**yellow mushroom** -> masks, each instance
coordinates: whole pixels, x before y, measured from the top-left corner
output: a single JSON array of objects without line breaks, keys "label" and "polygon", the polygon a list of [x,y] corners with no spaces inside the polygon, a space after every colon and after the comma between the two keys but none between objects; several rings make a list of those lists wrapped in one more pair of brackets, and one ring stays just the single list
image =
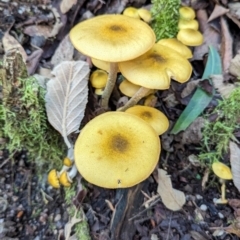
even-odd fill
[{"label": "yellow mushroom", "polygon": [[134,18],[139,19],[140,19],[140,17],[138,13],[138,10],[134,7],[128,7],[123,11],[123,15]]},{"label": "yellow mushroom", "polygon": [[71,29],[70,36],[71,41],[77,50],[90,57],[105,61],[110,63],[109,78],[102,97],[102,108],[108,108],[108,102],[116,81],[117,69],[118,71],[117,63],[123,61],[133,59],[143,54],[151,48],[155,44],[156,37],[150,26],[141,20],[118,14],[105,14],[107,15],[98,16],[81,22]]},{"label": "yellow mushroom", "polygon": [[74,153],[76,166],[81,175],[89,182],[98,186],[106,188],[125,188],[133,186],[146,179],[152,172],[158,163],[160,151],[160,140],[154,129],[142,119],[134,115],[122,112],[108,112],[100,115],[91,120],[82,130],[75,144]]},{"label": "yellow mushroom", "polygon": [[70,187],[73,179],[76,175],[77,173],[77,169],[75,165],[76,164],[74,164],[71,169],[70,171],[66,171],[66,170],[61,173],[59,177],[59,183],[64,186],[66,187]]},{"label": "yellow mushroom", "polygon": [[172,49],[167,47],[160,44],[155,44],[149,51],[139,57],[132,60],[119,63],[119,68],[124,77],[133,83],[142,87],[139,90],[129,101],[126,105],[117,110],[120,111],[124,111],[128,108],[135,105],[142,98],[148,93],[149,89],[168,89],[170,85],[171,78],[181,83],[188,81],[191,75],[192,71],[192,67],[188,60]]},{"label": "yellow mushroom", "polygon": [[187,29],[187,28],[191,29],[198,30],[199,26],[199,25],[198,21],[194,19],[190,20],[180,19],[178,23],[178,29]]},{"label": "yellow mushroom", "polygon": [[152,16],[150,11],[144,8],[141,8],[137,10],[138,13],[141,19],[146,22],[149,23],[151,22]]},{"label": "yellow mushroom", "polygon": [[181,7],[180,6],[179,11],[180,18],[188,20],[191,20],[195,18],[196,16],[194,9],[190,7],[184,6],[185,7]]},{"label": "yellow mushroom", "polygon": [[[110,62],[103,61],[95,58],[91,58],[91,60],[94,66],[95,66],[100,69],[104,70],[108,72],[110,71]],[[119,72],[119,70],[117,67],[117,71]]]},{"label": "yellow mushroom", "polygon": [[91,75],[90,74],[90,79],[89,79],[91,83],[91,85],[95,88],[103,88],[105,87],[107,82],[108,76],[107,72],[103,70],[98,69],[94,71],[93,71]]},{"label": "yellow mushroom", "polygon": [[60,188],[60,185],[58,177],[58,171],[57,173],[56,169],[52,169],[48,174],[48,182],[52,187],[56,188]]},{"label": "yellow mushroom", "polygon": [[198,46],[202,44],[203,42],[203,35],[198,31],[193,29],[189,29],[189,28],[187,29],[180,29],[177,35],[177,39],[184,44],[188,46]]},{"label": "yellow mushroom", "polygon": [[175,38],[170,38],[166,39],[162,39],[157,42],[157,44],[162,44],[160,45],[166,46],[176,51],[185,58],[188,58],[186,59],[192,58],[192,51],[185,45],[177,39]]},{"label": "yellow mushroom", "polygon": [[232,175],[231,169],[226,165],[220,162],[214,162],[212,165],[212,169],[216,176],[217,175],[220,179],[220,181],[222,185],[221,188],[221,199],[218,199],[216,203],[222,204],[226,204],[228,201],[225,197],[226,186],[225,183],[226,180],[231,180],[233,178]]},{"label": "yellow mushroom", "polygon": [[136,106],[129,108],[124,112],[129,113],[135,115],[139,117],[151,125],[158,135],[160,135],[167,131],[169,127],[169,123],[168,119],[165,114],[155,108],[147,106],[143,106],[137,105]]}]

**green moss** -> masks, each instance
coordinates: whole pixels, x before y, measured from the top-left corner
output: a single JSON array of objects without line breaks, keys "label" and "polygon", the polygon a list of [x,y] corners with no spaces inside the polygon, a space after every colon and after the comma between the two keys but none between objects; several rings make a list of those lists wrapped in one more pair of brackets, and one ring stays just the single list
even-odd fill
[{"label": "green moss", "polygon": [[[45,89],[40,86],[34,77],[26,77],[25,71],[23,71],[23,75],[19,69],[19,75],[10,84],[7,79],[6,71],[0,71],[0,78],[3,88],[3,98],[0,104],[0,124],[1,128],[0,137],[6,138],[7,142],[3,147],[9,150],[10,153],[17,150],[21,151],[23,149],[27,149],[29,160],[35,162],[37,166],[38,173],[45,172],[51,168],[61,165],[62,158],[66,153],[66,148],[60,134],[56,130],[52,128],[47,119],[45,108]],[[16,88],[14,84],[16,81],[18,85]],[[24,69],[25,65],[21,68]]]},{"label": "green moss", "polygon": [[[77,218],[83,219],[82,220],[82,221],[78,223],[76,223],[74,229],[73,229],[76,235],[77,239],[86,240],[91,240],[91,237],[90,237],[88,224],[86,219],[84,219],[84,214],[81,208],[80,209],[77,214]],[[68,207],[68,212],[71,217],[73,217],[75,213],[76,209],[72,202],[73,199],[76,194],[76,184],[71,184],[73,185],[69,188],[64,188],[65,192],[65,201],[67,205],[70,205],[69,209]]]},{"label": "green moss", "polygon": [[[240,87],[238,87],[230,94],[229,98],[219,101],[218,105],[211,114],[216,114],[217,118],[214,122],[207,121],[203,131],[203,136],[201,153],[199,154],[200,159],[209,164],[211,164],[215,161],[220,161],[222,157],[228,150],[229,143],[230,139],[235,139],[233,134],[235,129],[239,127],[240,111],[239,105],[240,101]],[[207,114],[205,117],[209,117]]]},{"label": "green moss", "polygon": [[164,38],[171,38],[176,37],[178,30],[179,11],[180,5],[180,0],[170,0],[172,1],[164,0],[152,0],[152,6],[151,11],[153,18],[152,24],[151,25],[156,35],[157,41]]}]

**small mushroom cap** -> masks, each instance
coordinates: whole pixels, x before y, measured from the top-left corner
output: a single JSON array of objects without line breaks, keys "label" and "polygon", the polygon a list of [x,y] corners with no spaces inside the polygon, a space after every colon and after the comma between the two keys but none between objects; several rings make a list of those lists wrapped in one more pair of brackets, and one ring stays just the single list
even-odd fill
[{"label": "small mushroom cap", "polygon": [[135,115],[139,117],[151,125],[158,135],[160,135],[167,131],[169,127],[169,122],[167,117],[160,111],[152,107],[138,105],[127,109],[125,112],[128,113]]},{"label": "small mushroom cap", "polygon": [[104,88],[95,88],[95,89],[94,93],[99,96],[101,96],[103,94],[104,90]]},{"label": "small mushroom cap", "polygon": [[146,179],[152,172],[158,163],[160,151],[160,141],[158,136],[152,127],[143,120],[136,116],[123,112],[107,112],[98,116],[89,122],[82,130],[75,144],[74,152],[75,158],[75,163],[78,170],[85,179],[91,183],[101,187],[110,188],[125,188],[133,186]]},{"label": "small mushroom cap", "polygon": [[170,85],[170,77],[177,81],[181,83],[188,81],[191,75],[192,71],[192,67],[188,60],[172,49],[167,47],[160,44],[155,44],[152,49],[147,52],[139,57],[132,60],[118,63],[119,68],[124,77],[133,83],[150,89],[168,89]]},{"label": "small mushroom cap", "polygon": [[137,10],[139,15],[142,20],[148,23],[151,21],[152,17],[151,12],[149,10],[142,8],[141,8]]},{"label": "small mushroom cap", "polygon": [[162,39],[157,42],[157,44],[162,44],[160,45],[166,46],[176,51],[185,58],[188,58],[186,59],[192,58],[192,51],[185,45],[177,39],[175,38],[170,38],[166,39]]},{"label": "small mushroom cap", "polygon": [[65,157],[63,161],[63,164],[68,167],[71,167],[72,165],[72,161],[67,157]]},{"label": "small mushroom cap", "polygon": [[70,32],[70,38],[75,48],[79,51],[88,56],[108,62],[115,62],[126,61],[138,57],[150,49],[154,45],[156,38],[155,34],[149,25],[141,20],[118,14],[112,14],[108,15],[102,15],[84,21],[76,25]]},{"label": "small mushroom cap", "polygon": [[180,17],[180,18],[188,20],[191,20],[195,18],[196,16],[194,9],[190,7],[186,7],[187,6],[183,7],[180,7],[179,11]]},{"label": "small mushroom cap", "polygon": [[151,94],[147,96],[144,101],[144,106],[148,106],[153,107],[155,106],[157,102],[157,97],[153,94]]},{"label": "small mushroom cap", "polygon": [[204,39],[203,40],[203,36],[199,31],[192,29],[180,29],[177,35],[177,39],[184,44],[188,46],[198,46],[202,44]]},{"label": "small mushroom cap", "polygon": [[194,19],[190,20],[180,19],[178,23],[178,29],[185,29],[189,28],[191,29],[198,30],[199,26],[199,25],[198,21]]},{"label": "small mushroom cap", "polygon": [[233,178],[231,170],[228,166],[220,162],[214,162],[212,165],[213,172],[220,178],[226,180],[231,180]]},{"label": "small mushroom cap", "polygon": [[99,69],[94,71],[93,71],[91,75],[90,74],[90,79],[89,79],[91,83],[91,85],[95,88],[103,88],[105,87],[107,82],[108,76],[107,72]]},{"label": "small mushroom cap", "polygon": [[139,19],[140,19],[140,16],[139,16],[137,8],[132,7],[128,7],[123,11],[123,15],[134,18]]},{"label": "small mushroom cap", "polygon": [[[121,92],[122,93],[127,96],[129,97],[133,97],[136,92],[142,87],[131,82],[126,79],[125,79],[120,83],[119,88]],[[154,91],[155,90],[150,89],[147,95],[153,93]]]},{"label": "small mushroom cap", "polygon": [[[91,58],[91,60],[94,66],[96,66],[98,68],[106,71],[109,72],[110,68],[110,63],[108,62],[93,58]],[[119,73],[119,70],[118,71]]]},{"label": "small mushroom cap", "polygon": [[66,187],[70,187],[72,182],[69,178],[68,175],[69,174],[65,171],[60,175],[59,180],[60,184]]},{"label": "small mushroom cap", "polygon": [[60,185],[58,177],[58,171],[57,173],[56,169],[52,169],[48,174],[48,182],[52,187],[56,188],[60,188]]}]

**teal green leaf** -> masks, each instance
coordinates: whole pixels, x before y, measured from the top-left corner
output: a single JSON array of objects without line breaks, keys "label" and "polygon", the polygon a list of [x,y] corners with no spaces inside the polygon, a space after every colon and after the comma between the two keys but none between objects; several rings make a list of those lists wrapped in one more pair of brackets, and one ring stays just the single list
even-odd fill
[{"label": "teal green leaf", "polygon": [[[211,95],[199,87],[197,87],[197,89],[194,94],[187,106],[178,119],[170,133],[172,134],[176,134],[185,129],[200,115],[209,104],[211,101],[214,95],[215,91],[213,91]],[[202,79],[209,79],[210,81],[210,76],[214,74],[222,74],[221,58],[220,57],[217,51],[214,47],[210,46],[209,49],[209,54],[206,66],[203,74]]]}]

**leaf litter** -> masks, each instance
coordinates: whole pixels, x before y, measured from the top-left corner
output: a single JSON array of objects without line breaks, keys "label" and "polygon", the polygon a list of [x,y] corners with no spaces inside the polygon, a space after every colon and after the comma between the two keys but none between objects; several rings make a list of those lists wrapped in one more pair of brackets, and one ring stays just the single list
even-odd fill
[{"label": "leaf litter", "polygon": [[[207,203],[209,207],[206,213],[203,217],[208,226],[219,226],[224,223],[224,233],[218,234],[222,238],[227,232],[239,236],[238,225],[238,221],[236,213],[238,209],[233,207],[236,217],[233,223],[226,227],[227,220],[231,222],[231,218],[227,213],[223,211],[226,221],[222,221],[213,214],[213,209],[219,213],[224,209],[229,212],[229,206],[220,207],[211,205],[214,194],[218,194],[216,188],[207,184],[213,179],[210,171],[206,175],[204,170],[197,166],[192,165],[185,173],[175,174],[186,168],[187,158],[192,152],[197,155],[201,137],[201,126],[205,124],[195,124],[195,130],[190,131],[185,139],[185,151],[179,149],[177,152],[176,141],[172,135],[168,133],[162,140],[168,142],[164,148],[166,151],[161,158],[160,165],[164,165],[167,169],[162,178],[163,183],[168,182],[169,189],[165,192],[171,192],[171,197],[164,195],[164,191],[160,191],[163,196],[164,202],[175,209],[189,210],[189,216],[181,215],[181,211],[177,211],[172,214],[161,202],[157,202],[148,209],[148,214],[143,215],[134,222],[137,226],[139,239],[161,239],[189,239],[190,235],[194,239],[206,239],[203,232],[207,233],[209,229],[196,224],[195,220],[188,221],[186,218],[191,219],[191,214],[194,208],[189,200],[189,196],[196,198],[196,202],[199,207],[203,202]],[[49,26],[49,32],[46,36],[46,40],[52,42],[49,45],[45,44],[40,47],[41,52],[35,58],[35,63],[29,67],[31,73],[38,72],[40,68],[48,71],[49,82],[53,80],[58,84],[57,73],[61,72],[55,69],[56,76],[52,77],[50,73],[53,66],[58,66],[64,60],[72,61],[72,46],[69,46],[68,38],[63,39],[61,31],[67,32],[66,22],[66,18],[71,19],[71,15],[76,8],[76,1],[61,1],[61,6],[48,5],[46,9],[51,10],[52,16],[37,15],[16,23],[20,27],[29,24],[36,28],[40,22]],[[87,218],[90,226],[90,230],[94,239],[101,239],[100,236],[108,238],[110,234],[107,230],[111,214],[106,207],[105,199],[109,199],[109,202],[116,204],[115,192],[96,188],[95,186],[87,185],[90,190],[87,194],[87,198],[84,201],[84,209],[87,213]],[[216,25],[203,22],[204,34],[206,40],[204,48],[199,47],[195,48],[195,58],[192,60],[194,65],[194,59],[202,60],[208,51],[206,47],[207,43],[219,44],[219,38],[220,34],[216,31]],[[173,91],[170,98],[165,97],[165,102],[160,101],[161,97],[158,95],[156,106],[165,109],[172,120],[176,119],[181,111],[181,105]],[[91,10],[94,14],[98,13],[98,9],[102,11],[106,10],[108,5],[119,11],[130,3],[127,1],[107,1],[107,4],[100,2],[84,4],[81,0],[81,12]],[[236,88],[238,86],[228,82],[223,75],[211,76],[214,86],[223,98],[231,93],[224,94],[221,89],[227,88],[227,92],[232,90],[229,86]],[[211,21],[225,14],[236,23],[239,18],[231,6],[231,12],[228,8],[213,13]],[[77,239],[74,232],[75,224],[79,219],[72,217],[72,223],[65,221],[65,225],[68,229],[65,238],[73,239]],[[226,37],[224,49],[222,52],[225,57],[225,69],[228,69],[229,60],[232,58],[229,48],[226,44],[230,43]],[[155,196],[157,189],[156,182],[152,179],[150,179],[149,187],[144,191],[149,196]],[[232,148],[230,143],[230,151],[219,160],[228,161],[232,162],[231,157],[237,159],[236,148]],[[71,131],[78,131],[79,125],[67,131],[69,125],[66,125],[62,128],[57,127],[65,138]],[[13,34],[16,41],[13,40],[13,45],[8,40],[9,47],[21,47],[21,43],[16,40],[17,35]],[[209,21],[210,9],[207,4],[202,3],[201,8],[208,10],[207,18]],[[27,54],[34,51],[30,44],[27,48],[25,43],[23,50],[27,49]],[[37,29],[34,34],[27,37],[32,40],[37,35]],[[70,122],[74,110],[70,109],[70,117],[66,119]],[[234,193],[235,188],[231,187],[232,194],[239,198],[238,193]],[[191,94],[195,86],[191,86],[187,94]],[[201,10],[196,11],[200,20],[201,17]],[[32,234],[30,230],[31,226],[27,224],[26,229]],[[198,199],[197,194],[203,195],[203,199]],[[213,105],[205,109],[210,112]],[[59,109],[63,110],[62,103],[58,103],[60,107]],[[197,173],[202,178],[197,181]],[[10,168],[7,163],[4,171]],[[131,1],[136,5],[141,3],[135,1]],[[183,198],[182,194],[185,194],[185,200],[183,205]],[[40,1],[47,4],[52,1]],[[201,182],[205,187],[201,191]],[[228,28],[232,33],[232,25]],[[186,140],[194,137],[194,141]],[[190,188],[186,188],[188,180]],[[12,29],[9,36],[16,30]],[[177,206],[172,203],[171,201],[177,202]],[[214,9],[218,9],[218,4],[216,4]],[[214,215],[216,217],[211,219],[210,215]],[[238,169],[237,165],[234,164],[234,168]],[[189,81],[189,86],[194,81]],[[230,208],[233,204],[229,201]],[[29,41],[25,37],[24,42]],[[234,76],[240,76],[236,72]],[[71,64],[69,68],[74,68]],[[229,70],[231,74],[231,64]],[[210,147],[209,151],[214,151]],[[171,174],[171,179],[167,174]],[[176,190],[171,186],[176,186]],[[196,51],[200,48],[200,52]],[[53,108],[53,112],[57,110]],[[231,192],[227,192],[230,196]]]}]

